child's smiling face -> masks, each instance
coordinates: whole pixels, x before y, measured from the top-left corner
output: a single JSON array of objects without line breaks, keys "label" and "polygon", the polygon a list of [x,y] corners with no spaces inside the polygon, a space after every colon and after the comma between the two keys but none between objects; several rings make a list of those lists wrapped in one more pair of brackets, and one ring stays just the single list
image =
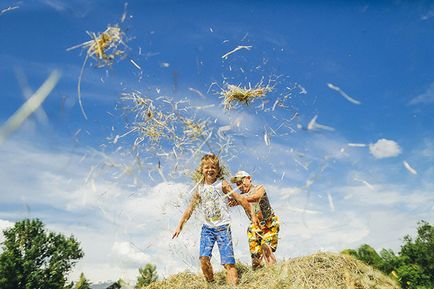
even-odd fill
[{"label": "child's smiling face", "polygon": [[214,162],[210,160],[203,162],[202,171],[203,176],[204,174],[205,181],[207,184],[211,184],[215,182],[217,178],[218,168],[217,164]]}]

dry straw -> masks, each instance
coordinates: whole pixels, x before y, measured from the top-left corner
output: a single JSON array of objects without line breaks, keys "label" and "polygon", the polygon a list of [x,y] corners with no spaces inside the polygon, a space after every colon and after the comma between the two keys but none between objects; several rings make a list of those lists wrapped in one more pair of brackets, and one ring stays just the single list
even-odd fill
[{"label": "dry straw", "polygon": [[227,85],[226,89],[221,91],[221,94],[225,101],[223,102],[225,109],[230,109],[233,107],[233,103],[236,102],[241,103],[247,105],[255,99],[265,96],[267,93],[271,92],[273,88],[269,85],[264,86],[260,83],[252,88],[244,88],[240,86],[229,84]]},{"label": "dry straw", "polygon": [[51,92],[55,87],[60,78],[60,72],[55,70],[50,75],[47,79],[37,91],[16,111],[0,128],[0,144],[2,144],[9,135],[11,133],[17,129],[29,116],[39,108],[46,98]]},{"label": "dry straw", "polygon": [[206,140],[206,136],[211,134],[207,126],[209,120],[201,120],[189,115],[190,108],[189,103],[183,100],[175,102],[170,98],[166,97],[160,97],[153,99],[144,96],[138,91],[134,91],[129,93],[123,93],[121,99],[126,102],[124,108],[127,115],[132,115],[134,120],[129,126],[130,131],[134,131],[137,136],[134,144],[136,147],[140,145],[147,150],[161,149],[166,146],[171,152],[175,147],[179,151],[188,148],[194,149],[197,143]]},{"label": "dry straw", "polygon": [[[321,289],[339,288],[346,289],[399,289],[400,287],[395,280],[385,275],[379,271],[348,255],[321,252],[308,256],[290,259],[270,267],[254,271],[247,269],[243,266],[238,265],[238,269],[240,277],[240,282],[237,288],[242,289],[282,289],[286,288],[291,289],[306,289],[310,288]],[[146,288],[153,289],[210,288],[220,289],[231,288],[225,284],[223,272],[217,273],[215,277],[216,282],[213,284],[207,284],[201,274],[196,274],[185,272],[173,276],[167,279],[153,283]]]},{"label": "dry straw", "polygon": [[116,25],[114,26],[109,26],[104,32],[97,34],[93,32],[86,32],[91,38],[91,40],[69,48],[68,47],[67,51],[78,48],[82,48],[86,49],[86,56],[80,71],[77,88],[79,105],[83,115],[87,120],[87,116],[84,110],[81,99],[81,80],[85,66],[89,58],[94,58],[97,62],[97,66],[100,67],[108,66],[112,64],[116,57],[123,55],[125,51],[119,48],[126,48],[126,40],[125,33]]}]

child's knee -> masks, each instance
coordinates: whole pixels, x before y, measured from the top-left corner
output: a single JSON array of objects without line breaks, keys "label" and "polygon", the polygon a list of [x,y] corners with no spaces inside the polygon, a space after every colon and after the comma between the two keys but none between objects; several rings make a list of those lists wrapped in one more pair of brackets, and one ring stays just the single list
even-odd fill
[{"label": "child's knee", "polygon": [[206,256],[200,256],[200,258],[199,258],[202,265],[209,265],[210,263],[210,257]]},{"label": "child's knee", "polygon": [[268,254],[272,252],[272,249],[270,245],[266,243],[264,243],[261,245],[262,251],[266,254]]}]

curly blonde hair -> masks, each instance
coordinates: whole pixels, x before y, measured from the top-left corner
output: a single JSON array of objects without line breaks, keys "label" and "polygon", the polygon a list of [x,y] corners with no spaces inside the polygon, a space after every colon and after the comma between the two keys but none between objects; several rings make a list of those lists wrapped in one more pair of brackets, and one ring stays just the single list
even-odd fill
[{"label": "curly blonde hair", "polygon": [[193,175],[193,179],[196,183],[203,182],[205,178],[202,171],[203,171],[203,167],[206,162],[211,162],[217,166],[217,179],[223,179],[226,174],[227,176],[227,171],[225,167],[221,165],[218,156],[217,156],[213,154],[205,154],[201,159],[200,163],[196,170],[194,171]]}]

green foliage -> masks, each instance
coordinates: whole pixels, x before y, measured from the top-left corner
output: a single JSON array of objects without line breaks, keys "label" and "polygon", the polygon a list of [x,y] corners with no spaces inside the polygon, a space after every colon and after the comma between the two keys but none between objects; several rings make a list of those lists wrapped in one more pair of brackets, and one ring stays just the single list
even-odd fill
[{"label": "green foliage", "polygon": [[144,287],[156,281],[158,278],[156,267],[156,266],[150,263],[149,263],[144,266],[145,267],[139,268],[139,274],[135,288],[139,289]]},{"label": "green foliage", "polygon": [[5,240],[2,244],[2,252],[0,256],[0,288],[5,289],[55,289],[64,288],[66,281],[65,275],[68,273],[77,260],[83,257],[83,253],[79,246],[79,243],[72,237],[67,238],[61,234],[58,234],[46,231],[42,222],[39,219],[31,220],[26,219],[15,223],[14,227],[3,231]]},{"label": "green foliage", "polygon": [[397,277],[403,289],[417,289],[434,288],[434,227],[424,221],[418,222],[418,235],[414,241],[409,235],[405,236],[398,256],[392,250],[382,249],[379,254],[370,246],[366,244],[360,246],[357,250],[347,249],[341,252],[342,253],[351,255],[380,270],[387,274]]},{"label": "green foliage", "polygon": [[396,270],[397,275],[399,276],[399,280],[403,289],[412,289],[429,288],[433,288],[428,275],[425,274],[423,268],[417,264],[404,264],[399,267]]},{"label": "green foliage", "polygon": [[418,233],[416,240],[413,241],[411,237],[407,234],[404,238],[404,243],[401,247],[400,255],[403,257],[406,264],[416,264],[420,266],[423,274],[429,276],[430,281],[432,286],[434,287],[434,226],[432,226],[428,223],[424,221],[419,222]]},{"label": "green foliage", "polygon": [[375,268],[381,268],[383,265],[383,260],[380,256],[376,251],[375,249],[370,246],[366,244],[364,244],[358,248],[358,259],[359,259],[372,266]]},{"label": "green foliage", "polygon": [[81,273],[79,280],[75,286],[74,289],[92,289],[91,286],[91,285],[87,279],[85,278],[84,273]]},{"label": "green foliage", "polygon": [[388,274],[392,273],[393,270],[394,272],[394,269],[399,267],[402,263],[402,259],[393,252],[393,250],[389,249],[382,249],[380,252],[380,256],[382,260],[382,264],[377,268],[384,272]]}]

